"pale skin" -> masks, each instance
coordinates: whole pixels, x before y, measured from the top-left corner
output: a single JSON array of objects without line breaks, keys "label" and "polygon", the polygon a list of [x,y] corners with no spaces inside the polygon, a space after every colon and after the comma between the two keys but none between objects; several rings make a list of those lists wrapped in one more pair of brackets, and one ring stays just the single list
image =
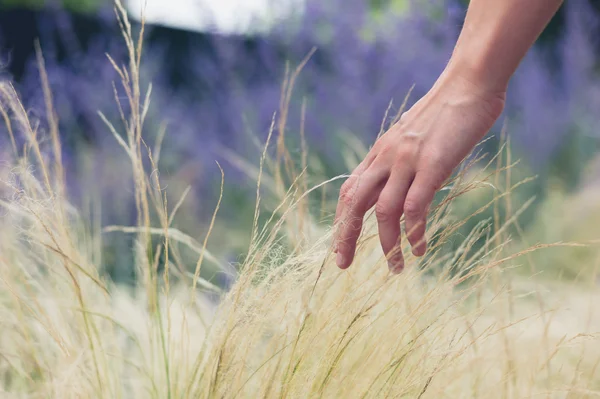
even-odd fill
[{"label": "pale skin", "polygon": [[503,111],[508,83],[523,58],[560,6],[563,0],[471,0],[463,28],[449,63],[431,90],[401,117],[400,121],[378,139],[367,155],[342,186],[335,217],[338,228],[334,245],[337,266],[347,269],[353,261],[365,214],[374,207],[378,225],[380,241],[391,271],[398,272],[404,268],[404,257],[400,249],[401,231],[400,219],[404,214],[405,224],[404,233],[415,256],[423,256],[427,251],[426,222],[430,206],[436,193],[454,170],[491,128]]}]

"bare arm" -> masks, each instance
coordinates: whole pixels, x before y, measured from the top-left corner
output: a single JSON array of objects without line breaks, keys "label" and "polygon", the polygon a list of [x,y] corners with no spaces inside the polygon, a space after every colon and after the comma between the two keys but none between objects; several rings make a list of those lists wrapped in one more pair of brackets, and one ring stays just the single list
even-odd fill
[{"label": "bare arm", "polygon": [[562,0],[471,0],[464,26],[449,65],[450,70],[458,69],[463,74],[468,74],[473,81],[480,82],[487,87],[500,91],[505,90],[509,80],[525,55],[562,3]]},{"label": "bare arm", "polygon": [[454,169],[490,129],[503,111],[507,84],[523,58],[561,4],[563,0],[471,0],[463,29],[448,65],[431,90],[402,116],[401,120],[378,140],[365,158],[342,187],[336,213],[336,222],[340,223],[335,245],[338,266],[345,269],[352,264],[364,214],[375,205],[381,243],[392,271],[400,271],[405,264],[398,245],[400,241],[400,218],[404,213],[406,234],[415,255],[421,256],[426,252],[425,225],[428,211],[435,194]]}]

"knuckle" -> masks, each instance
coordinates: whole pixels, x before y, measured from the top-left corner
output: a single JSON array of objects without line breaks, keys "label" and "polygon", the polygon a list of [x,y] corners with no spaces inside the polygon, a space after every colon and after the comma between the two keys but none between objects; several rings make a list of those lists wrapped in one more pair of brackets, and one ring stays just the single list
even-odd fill
[{"label": "knuckle", "polygon": [[424,164],[430,168],[434,168],[436,169],[440,168],[444,168],[444,164],[446,163],[446,158],[443,151],[437,150],[429,150],[422,155],[423,160]]},{"label": "knuckle", "polygon": [[342,185],[340,191],[341,195],[347,195],[352,185],[350,179],[347,179]]},{"label": "knuckle", "polygon": [[341,201],[344,205],[349,206],[350,206],[353,204],[354,200],[353,196],[351,194],[347,193],[347,194],[341,196]]},{"label": "knuckle", "polygon": [[421,141],[422,140],[422,136],[418,133],[412,130],[407,130],[403,132],[401,136],[401,140],[407,143],[417,143]]},{"label": "knuckle", "polygon": [[378,152],[379,156],[382,156],[388,154],[392,151],[393,151],[393,145],[387,142],[383,142],[379,145]]},{"label": "knuckle", "polygon": [[399,118],[397,124],[402,127],[402,126],[406,126],[407,123],[409,118],[408,117],[408,112],[404,112]]},{"label": "knuckle", "polygon": [[352,201],[352,184],[348,181],[346,181],[342,186],[340,190],[340,201],[347,205]]},{"label": "knuckle", "polygon": [[422,145],[422,139],[418,133],[410,132],[410,131],[402,134],[399,139],[399,144],[396,150],[396,155],[397,159],[401,160],[412,159],[416,159],[419,155],[421,151]]},{"label": "knuckle", "polygon": [[409,110],[404,112],[403,112],[396,122],[395,127],[400,129],[403,130],[409,126],[410,126],[411,116],[411,111]]},{"label": "knuckle", "polygon": [[423,211],[422,201],[418,199],[414,198],[407,198],[404,205],[404,210],[405,216],[411,219],[416,219],[420,217]]},{"label": "knuckle", "polygon": [[413,157],[415,152],[413,147],[412,146],[402,145],[397,149],[396,154],[396,161],[401,163],[405,163],[409,158],[410,160],[412,156]]},{"label": "knuckle", "polygon": [[384,223],[392,220],[394,212],[393,208],[388,202],[380,201],[376,203],[375,208],[375,212],[377,220]]}]

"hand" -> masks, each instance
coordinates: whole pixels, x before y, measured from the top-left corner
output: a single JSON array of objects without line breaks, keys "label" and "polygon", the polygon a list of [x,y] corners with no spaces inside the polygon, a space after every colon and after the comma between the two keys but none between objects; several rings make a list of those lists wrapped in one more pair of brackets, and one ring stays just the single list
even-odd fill
[{"label": "hand", "polygon": [[427,213],[436,193],[452,172],[489,130],[503,111],[506,91],[493,91],[466,79],[445,73],[431,90],[407,112],[403,114],[399,122],[383,135],[375,144],[366,157],[342,186],[336,212],[336,221],[341,223],[333,246],[337,255],[336,262],[341,269],[349,268],[353,260],[365,213],[375,205],[380,241],[391,271],[398,272],[404,268],[404,259],[399,246],[401,233],[400,220],[403,213],[405,217],[405,233],[415,256],[423,256],[426,251],[425,232]]}]

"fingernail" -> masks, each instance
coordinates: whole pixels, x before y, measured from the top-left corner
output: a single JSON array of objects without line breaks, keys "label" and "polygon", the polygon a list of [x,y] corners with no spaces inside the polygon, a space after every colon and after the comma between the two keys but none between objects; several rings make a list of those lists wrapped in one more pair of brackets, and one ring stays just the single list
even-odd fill
[{"label": "fingernail", "polygon": [[403,271],[404,267],[403,265],[398,265],[391,268],[390,267],[390,272],[394,274],[399,274]]},{"label": "fingernail", "polygon": [[343,268],[345,266],[344,263],[344,258],[342,254],[342,253],[337,252],[336,262],[338,267]]},{"label": "fingernail", "polygon": [[426,251],[426,244],[420,244],[412,248],[412,252],[414,256],[419,257],[421,257],[425,255]]},{"label": "fingernail", "polygon": [[392,259],[388,260],[388,265],[389,269],[392,273],[396,274],[400,273],[403,269],[404,267],[404,263],[402,258],[400,257],[393,257]]}]

